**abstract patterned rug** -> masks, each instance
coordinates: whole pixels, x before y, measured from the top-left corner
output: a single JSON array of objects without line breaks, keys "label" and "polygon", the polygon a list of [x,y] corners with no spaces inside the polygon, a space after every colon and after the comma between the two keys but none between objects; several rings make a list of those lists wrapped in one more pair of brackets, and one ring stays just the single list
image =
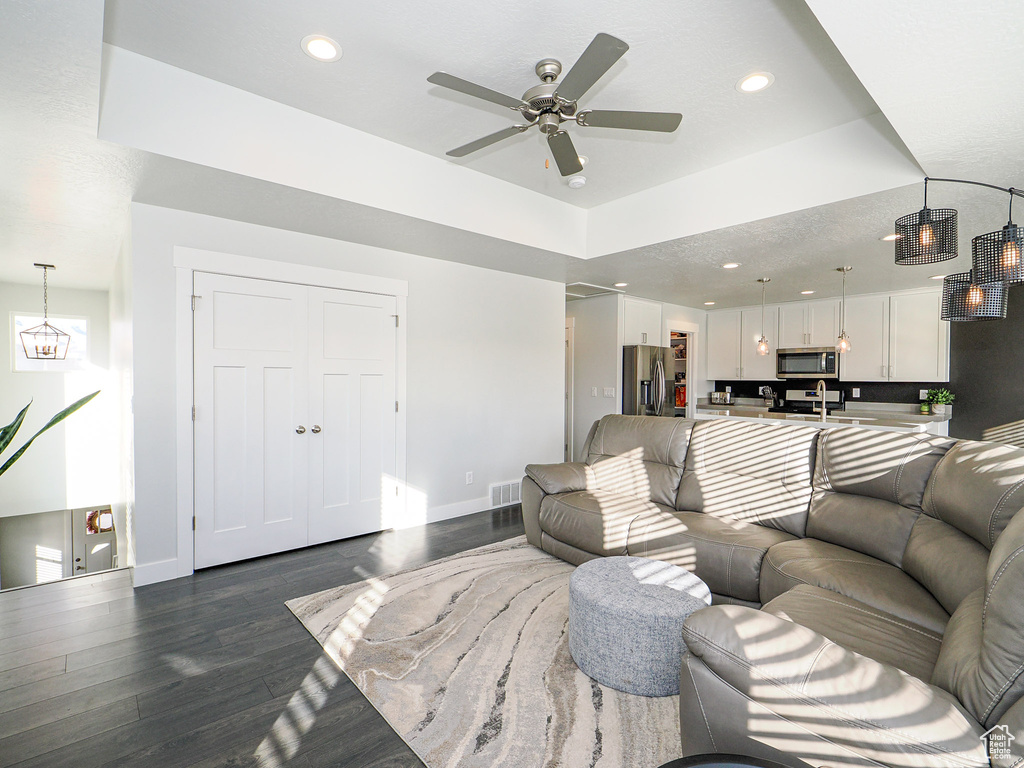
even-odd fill
[{"label": "abstract patterned rug", "polygon": [[567,649],[568,585],[574,567],[527,544],[523,536],[387,576],[374,578],[290,601],[286,604],[392,726],[430,768],[542,768],[656,767],[680,755],[678,697],[650,698],[630,695],[597,684],[577,669]]}]

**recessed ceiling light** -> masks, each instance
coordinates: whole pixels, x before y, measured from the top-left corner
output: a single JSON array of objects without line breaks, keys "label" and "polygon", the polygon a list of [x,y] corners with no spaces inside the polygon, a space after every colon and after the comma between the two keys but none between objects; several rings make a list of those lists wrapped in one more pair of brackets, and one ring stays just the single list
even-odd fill
[{"label": "recessed ceiling light", "polygon": [[937,275],[933,275],[929,277],[929,279],[934,280],[940,280],[944,279],[947,275],[939,274]]},{"label": "recessed ceiling light", "polygon": [[711,306],[715,305],[715,302],[713,301],[708,301],[704,302],[705,307],[706,306]]},{"label": "recessed ceiling light", "polygon": [[810,295],[816,292],[813,290],[805,290],[800,292],[803,295]]},{"label": "recessed ceiling light", "polygon": [[899,234],[891,233],[879,239],[886,242],[894,241],[901,238]]},{"label": "recessed ceiling light", "polygon": [[775,79],[774,75],[768,72],[756,72],[748,75],[738,81],[735,88],[742,93],[754,93],[764,90],[769,87],[774,83]]},{"label": "recessed ceiling light", "polygon": [[628,283],[624,282],[616,282],[618,283],[614,283],[614,287],[620,288],[629,286],[628,285]]},{"label": "recessed ceiling light", "polygon": [[727,269],[734,269],[739,267],[741,265],[738,263],[726,263],[722,265],[722,268]]},{"label": "recessed ceiling light", "polygon": [[303,38],[301,43],[302,50],[313,59],[323,62],[331,62],[339,60],[342,56],[342,50],[339,44],[330,38],[322,35],[310,35]]}]

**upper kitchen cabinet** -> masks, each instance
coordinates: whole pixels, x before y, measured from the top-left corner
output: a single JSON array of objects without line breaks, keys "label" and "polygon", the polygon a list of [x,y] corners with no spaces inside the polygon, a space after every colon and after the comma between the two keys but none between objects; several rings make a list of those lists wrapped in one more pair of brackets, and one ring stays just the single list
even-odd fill
[{"label": "upper kitchen cabinet", "polygon": [[779,307],[779,331],[778,348],[824,347],[833,345],[839,333],[839,300],[822,300],[818,301],[784,304]]},{"label": "upper kitchen cabinet", "polygon": [[778,322],[778,307],[765,307],[763,330],[771,345],[771,353],[764,356],[758,355],[756,349],[757,341],[762,332],[761,317],[761,307],[742,310],[726,310],[707,313],[708,330],[707,341],[708,378],[712,380],[728,380],[747,379],[756,380],[775,379],[775,342],[774,337]]},{"label": "upper kitchen cabinet", "polygon": [[843,355],[840,364],[841,379],[847,381],[886,381],[927,382],[948,380],[949,356],[948,343],[949,333],[948,324],[940,320],[941,290],[931,290],[902,294],[847,297],[845,328],[852,342],[851,351]]},{"label": "upper kitchen cabinet", "polygon": [[941,320],[941,291],[936,291],[893,295],[890,299],[889,324],[889,347],[890,381],[947,381],[949,377],[949,324]]},{"label": "upper kitchen cabinet", "polygon": [[624,297],[624,346],[645,345],[662,346],[662,304],[631,297]]},{"label": "upper kitchen cabinet", "polygon": [[[776,344],[773,338],[774,332],[778,325],[778,307],[766,307],[764,310],[762,331],[762,310],[759,308],[749,309],[741,311],[740,374],[741,379],[763,380],[776,378]],[[770,350],[767,355],[758,355],[757,350],[757,343],[763,332],[769,340]]]},{"label": "upper kitchen cabinet", "polygon": [[872,381],[889,381],[889,297],[881,295],[847,297],[845,311],[845,329],[851,341],[851,350],[839,356],[840,378],[845,381],[867,382]]}]

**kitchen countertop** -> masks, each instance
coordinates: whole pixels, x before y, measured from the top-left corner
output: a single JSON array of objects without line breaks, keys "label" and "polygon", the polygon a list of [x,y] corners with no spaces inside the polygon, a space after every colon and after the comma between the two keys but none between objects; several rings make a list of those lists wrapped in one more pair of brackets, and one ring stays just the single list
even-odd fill
[{"label": "kitchen countertop", "polygon": [[846,410],[832,413],[823,424],[817,415],[770,412],[766,406],[740,402],[732,405],[715,405],[702,401],[696,405],[697,418],[725,417],[751,421],[776,420],[829,427],[840,426],[853,426],[911,432],[929,432],[929,425],[946,422],[950,419],[950,415],[927,415],[904,410],[886,404],[846,403]]}]

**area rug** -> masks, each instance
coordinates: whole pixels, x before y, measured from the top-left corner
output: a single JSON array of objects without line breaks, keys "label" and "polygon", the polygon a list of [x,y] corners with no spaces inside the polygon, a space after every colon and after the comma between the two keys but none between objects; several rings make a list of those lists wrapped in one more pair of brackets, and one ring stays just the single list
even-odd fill
[{"label": "area rug", "polygon": [[544,768],[656,767],[680,755],[678,697],[649,698],[631,695],[599,685],[579,671],[569,654],[567,629],[569,577],[574,567],[527,544],[523,536],[410,569],[289,601],[287,605],[390,724],[430,768]]}]

